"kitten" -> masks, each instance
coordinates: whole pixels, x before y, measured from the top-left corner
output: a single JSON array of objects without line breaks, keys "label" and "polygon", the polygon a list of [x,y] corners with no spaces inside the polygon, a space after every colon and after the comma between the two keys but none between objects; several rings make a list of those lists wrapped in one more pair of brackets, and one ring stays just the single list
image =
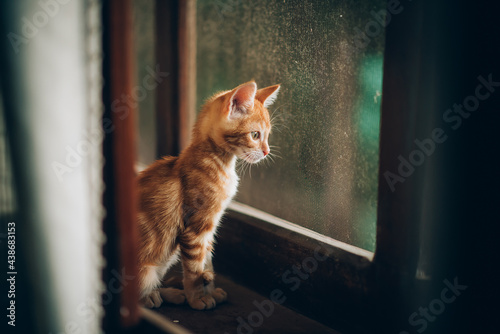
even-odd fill
[{"label": "kitten", "polygon": [[[193,309],[210,309],[227,299],[227,293],[219,288],[215,288],[212,258],[214,235],[220,220],[227,206],[237,191],[238,177],[235,171],[235,164],[237,157],[249,163],[255,163],[265,158],[270,152],[268,137],[271,130],[270,118],[267,108],[276,99],[280,86],[276,85],[257,90],[256,83],[252,81],[241,85],[232,90],[217,94],[207,101],[199,115],[193,130],[193,139],[189,146],[177,157],[166,156],[155,162],[139,175],[139,208],[138,219],[140,231],[139,264],[139,277],[141,292],[141,302],[147,307],[159,307],[163,300],[173,303],[180,304],[187,301]],[[183,272],[183,290],[160,287],[162,279],[169,268],[181,257]]]}]

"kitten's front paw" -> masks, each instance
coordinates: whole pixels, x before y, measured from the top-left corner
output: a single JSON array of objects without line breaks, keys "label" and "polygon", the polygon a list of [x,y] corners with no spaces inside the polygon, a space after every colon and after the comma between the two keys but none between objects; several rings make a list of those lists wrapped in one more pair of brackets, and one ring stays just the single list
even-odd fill
[{"label": "kitten's front paw", "polygon": [[216,288],[212,293],[212,295],[216,302],[219,304],[227,300],[227,294],[224,290],[220,288]]},{"label": "kitten's front paw", "polygon": [[142,299],[141,302],[145,307],[150,308],[159,308],[163,301],[158,290],[154,290],[154,291],[150,293],[151,294],[147,296]]},{"label": "kitten's front paw", "polygon": [[194,309],[199,310],[211,309],[215,307],[216,305],[216,301],[211,295],[207,294],[206,295],[200,296],[195,296],[189,299],[188,300],[189,305]]},{"label": "kitten's front paw", "polygon": [[214,308],[216,305],[221,303],[227,300],[227,294],[224,290],[220,288],[216,288],[210,292],[206,292],[202,294],[201,293],[197,294],[193,294],[192,296],[188,297],[188,302],[190,306],[194,309],[201,310],[206,310]]}]

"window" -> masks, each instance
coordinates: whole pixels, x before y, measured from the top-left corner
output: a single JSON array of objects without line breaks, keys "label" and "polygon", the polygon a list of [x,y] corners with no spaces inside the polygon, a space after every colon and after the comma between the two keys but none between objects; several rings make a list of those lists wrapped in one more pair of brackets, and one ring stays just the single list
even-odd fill
[{"label": "window", "polygon": [[[227,214],[218,234],[215,262],[219,280],[243,285],[261,296],[238,298],[252,308],[231,313],[232,301],[210,312],[194,312],[187,307],[169,308],[186,311],[185,324],[197,323],[206,332],[290,332],[279,327],[285,321],[296,332],[326,332],[325,325],[343,333],[498,333],[499,276],[497,235],[500,177],[497,164],[500,78],[495,66],[499,60],[497,11],[492,1],[388,1],[386,22],[382,20],[383,8],[359,1],[353,9],[347,1],[256,1],[135,0],[137,49],[132,48],[131,0],[91,1],[0,2],[0,35],[6,36],[0,52],[0,178],[0,250],[14,274],[4,270],[3,279],[9,281],[8,317],[21,332],[107,332],[114,333],[179,332],[158,313],[137,308],[135,186],[135,105],[140,104],[140,162],[146,163],[163,154],[175,154],[186,144],[198,101],[218,89],[226,89],[254,77],[262,86],[280,81],[285,88],[275,109],[282,132],[276,131],[272,142],[280,147],[282,158],[268,166],[260,166],[244,176],[239,201]],[[269,310],[262,310],[262,297],[281,301],[289,308],[286,316],[272,315],[275,327],[236,328],[242,314],[254,324],[268,319]],[[338,199],[326,189],[342,182],[347,183],[347,213],[327,214],[321,204]],[[372,225],[376,209],[376,240],[351,229],[365,226],[357,211],[366,213]],[[292,310],[322,323],[320,331],[307,326],[298,330]],[[336,165],[336,147],[348,146],[353,156]],[[350,35],[359,50],[349,59],[348,55]],[[381,68],[383,48],[383,99],[379,115]],[[335,167],[347,172],[347,180],[335,180]],[[387,171],[400,174],[392,185],[384,175]],[[267,192],[261,178],[272,179],[275,187]],[[131,329],[141,316],[151,322]],[[414,168],[400,168],[407,156]],[[437,129],[439,142],[428,144]],[[333,83],[328,71],[342,78]],[[193,38],[197,19],[199,39]],[[352,181],[365,171],[369,177]],[[132,67],[134,49],[139,61]],[[304,226],[294,225],[278,217],[289,219]],[[194,67],[198,43],[198,70]],[[338,64],[334,71],[323,64]],[[293,213],[302,204],[305,212]],[[216,322],[211,327],[201,319]],[[290,184],[281,181],[286,173]],[[229,330],[217,327],[222,322]]]},{"label": "window", "polygon": [[[446,252],[435,258],[437,236],[446,237],[439,225],[454,226],[450,218],[445,224],[438,220],[445,216],[421,196],[430,192],[429,183],[450,182],[443,174],[443,166],[452,167],[451,163],[430,162],[428,167],[422,168],[392,191],[378,171],[398,170],[398,156],[411,154],[414,138],[423,138],[431,126],[442,126],[433,113],[454,104],[447,89],[460,89],[464,82],[438,81],[458,76],[455,63],[442,60],[454,59],[460,52],[459,33],[455,37],[446,6],[413,2],[404,3],[385,23],[382,17],[386,2],[365,2],[361,3],[309,1],[199,1],[149,2],[142,20],[155,20],[155,54],[154,65],[169,73],[163,84],[156,87],[156,104],[149,106],[157,111],[143,116],[142,133],[148,132],[142,147],[152,150],[141,158],[147,164],[153,155],[176,154],[183,146],[196,109],[215,91],[228,89],[254,78],[260,86],[281,83],[284,87],[273,109],[277,125],[271,139],[281,157],[271,164],[254,167],[243,176],[237,200],[253,209],[238,205],[228,212],[219,232],[215,261],[216,270],[266,296],[275,289],[290,291],[283,277],[291,268],[300,266],[317,251],[324,260],[301,284],[299,289],[286,294],[285,305],[334,328],[348,332],[373,332],[375,327],[382,332],[399,332],[409,328],[408,315],[435,298],[433,291],[440,291],[443,280],[453,278],[455,266],[446,264]],[[185,27],[194,27],[197,22],[196,68],[186,66],[187,44],[194,41],[186,36]],[[197,108],[182,108],[181,101],[195,101]],[[448,203],[442,201],[451,217],[459,218]],[[195,99],[186,99],[186,90],[196,90]],[[147,42],[150,33],[139,32],[137,38]],[[452,157],[458,150],[456,143],[446,152]],[[198,83],[189,85],[183,85],[192,74]],[[450,253],[460,248],[451,243]],[[136,0],[137,7],[147,2]],[[467,12],[462,8],[456,10],[463,15]],[[186,12],[187,5],[197,8]],[[435,51],[442,59],[432,58]],[[417,268],[425,271],[416,276]],[[139,73],[137,84],[144,78]],[[381,107],[382,90],[385,102]],[[289,225],[284,219],[299,225]]]},{"label": "window", "polygon": [[216,91],[229,89],[254,78],[260,87],[281,83],[282,87],[278,100],[270,109],[274,120],[274,127],[270,140],[272,161],[250,168],[243,173],[236,200],[276,216],[333,238],[370,251],[375,249],[379,140],[379,127],[382,84],[382,65],[384,46],[384,30],[380,25],[374,26],[377,30],[368,32],[371,37],[369,42],[358,40],[360,32],[373,18],[373,14],[385,8],[385,1],[340,2],[308,1],[197,1],[197,94],[198,110],[204,100]]},{"label": "window", "polygon": [[[144,98],[136,99],[139,106],[139,162],[145,165],[164,154],[177,155],[182,146],[182,132],[192,130],[182,118],[192,118],[205,99],[218,91],[230,89],[254,78],[260,87],[281,83],[282,89],[278,100],[270,109],[276,123],[270,142],[275,159],[243,173],[237,200],[252,209],[243,214],[236,205],[228,213],[220,229],[214,262],[216,270],[266,295],[275,288],[288,289],[282,278],[283,273],[316,253],[326,260],[311,277],[316,278],[302,282],[301,289],[288,297],[286,304],[323,323],[340,323],[338,318],[329,322],[329,311],[314,301],[320,296],[337,299],[339,307],[350,302],[347,297],[352,291],[364,300],[362,291],[366,289],[375,247],[380,119],[384,30],[379,26],[366,45],[360,45],[358,29],[365,29],[367,23],[374,20],[370,12],[377,12],[384,8],[384,2],[358,4],[311,1],[236,1],[156,2],[136,0],[134,4],[136,55],[137,60],[136,91],[145,91]],[[186,3],[196,3],[190,28],[196,25],[196,56],[196,68],[182,67],[181,49],[188,44],[179,27],[187,21],[173,15],[186,9]],[[180,107],[182,88],[180,82],[194,73],[197,80],[187,87],[195,90],[196,104],[192,110]],[[148,75],[147,66],[169,73],[155,90],[147,91],[143,86],[144,76]],[[365,306],[364,302],[353,307],[359,311]],[[343,274],[332,276],[332,270]],[[343,292],[347,299],[338,298]]]}]

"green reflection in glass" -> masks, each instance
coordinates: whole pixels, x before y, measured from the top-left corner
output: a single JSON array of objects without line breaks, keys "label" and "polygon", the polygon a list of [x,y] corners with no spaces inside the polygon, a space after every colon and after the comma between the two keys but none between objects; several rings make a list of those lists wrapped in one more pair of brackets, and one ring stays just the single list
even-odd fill
[{"label": "green reflection in glass", "polygon": [[354,125],[357,130],[357,152],[359,153],[356,157],[356,180],[355,195],[359,203],[364,208],[354,213],[354,220],[358,222],[358,226],[355,237],[358,241],[358,245],[363,248],[368,249],[373,251],[375,244],[377,205],[377,195],[379,151],[380,115],[383,69],[383,57],[380,53],[376,55],[368,55],[361,60],[359,75],[359,100],[355,110]]},{"label": "green reflection in glass", "polygon": [[382,86],[383,66],[383,61],[382,56],[369,56],[363,60],[360,72],[360,102],[358,107],[359,113],[359,120],[360,140],[363,145],[374,146],[378,146],[380,121],[380,107]]}]

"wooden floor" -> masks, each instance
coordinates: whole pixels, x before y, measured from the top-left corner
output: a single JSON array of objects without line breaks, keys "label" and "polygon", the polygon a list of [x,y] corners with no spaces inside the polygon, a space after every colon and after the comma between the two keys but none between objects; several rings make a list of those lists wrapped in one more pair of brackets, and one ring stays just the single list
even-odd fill
[{"label": "wooden floor", "polygon": [[305,333],[310,334],[340,334],[340,333],[289,309],[273,303],[272,309],[265,301],[266,308],[261,312],[255,304],[259,304],[267,298],[233,282],[224,276],[218,275],[216,279],[217,286],[223,288],[228,294],[228,301],[211,310],[205,311],[197,311],[192,309],[187,305],[177,305],[165,304],[154,311],[169,319],[193,333],[200,334],[242,334],[261,333],[278,334],[282,333],[291,334]]}]

